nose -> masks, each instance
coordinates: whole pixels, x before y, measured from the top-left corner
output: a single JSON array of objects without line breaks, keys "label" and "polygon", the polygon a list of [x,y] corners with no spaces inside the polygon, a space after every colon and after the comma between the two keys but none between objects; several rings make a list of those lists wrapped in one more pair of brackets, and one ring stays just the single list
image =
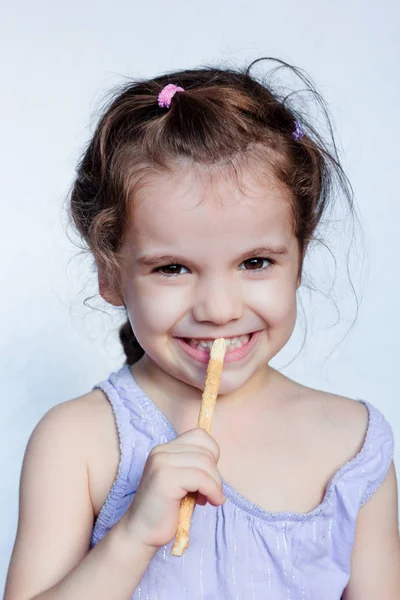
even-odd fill
[{"label": "nose", "polygon": [[241,318],[243,314],[243,300],[239,284],[232,281],[228,281],[222,277],[215,276],[212,280],[203,281],[198,283],[195,290],[195,295],[193,301],[193,314],[195,319],[199,322],[210,322],[219,325],[225,324],[233,320],[237,320]]}]

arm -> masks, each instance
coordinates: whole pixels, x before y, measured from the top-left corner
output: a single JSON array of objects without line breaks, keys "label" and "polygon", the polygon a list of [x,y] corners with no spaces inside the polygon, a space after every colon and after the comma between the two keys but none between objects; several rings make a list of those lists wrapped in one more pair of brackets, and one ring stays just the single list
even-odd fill
[{"label": "arm", "polygon": [[74,400],[62,404],[49,411],[34,430],[26,450],[21,476],[18,530],[8,574],[4,600],[68,600],[73,599],[98,600],[128,600],[139,583],[153,556],[130,536],[129,541],[121,520],[96,546],[92,551],[88,552],[94,516],[89,491],[86,445],[88,414],[87,407]]},{"label": "arm", "polygon": [[357,520],[355,542],[352,555],[350,580],[343,595],[343,600],[400,600],[400,543],[398,521],[398,499],[396,475],[393,462],[386,478],[374,494],[360,510]]}]

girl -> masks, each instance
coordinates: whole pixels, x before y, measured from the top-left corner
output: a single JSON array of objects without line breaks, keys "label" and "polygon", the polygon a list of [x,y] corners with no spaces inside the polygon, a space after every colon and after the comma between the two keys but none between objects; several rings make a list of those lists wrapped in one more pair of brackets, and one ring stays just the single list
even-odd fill
[{"label": "girl", "polygon": [[[397,494],[391,427],[374,405],[312,389],[291,380],[268,364],[290,339],[296,320],[296,292],[301,284],[304,256],[330,204],[332,185],[336,176],[352,207],[351,195],[338,160],[330,154],[317,132],[283,99],[250,74],[251,65],[245,72],[214,68],[182,71],[126,85],[107,108],[81,161],[71,195],[72,219],[94,256],[98,270],[100,294],[108,303],[126,309],[127,321],[120,331],[128,362],[82,397],[65,402],[49,411],[34,430],[28,445],[22,470],[19,525],[4,600],[184,600],[236,599],[245,600],[400,600],[400,550],[397,513]],[[211,435],[196,427],[210,345],[218,336],[229,340]],[[199,491],[192,523],[190,546],[182,558],[170,556],[181,499],[190,491]]]}]

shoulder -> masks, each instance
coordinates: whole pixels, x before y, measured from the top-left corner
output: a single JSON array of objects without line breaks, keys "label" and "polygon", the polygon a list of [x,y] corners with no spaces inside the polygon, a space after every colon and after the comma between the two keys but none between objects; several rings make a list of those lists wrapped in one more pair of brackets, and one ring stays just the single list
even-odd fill
[{"label": "shoulder", "polygon": [[347,440],[350,445],[354,445],[360,449],[364,442],[369,428],[370,420],[370,410],[367,404],[361,401],[327,392],[317,390],[313,390],[314,394],[310,398],[315,404],[316,409],[319,413],[322,421],[325,421],[327,427],[330,426],[338,431],[343,438],[344,443]]},{"label": "shoulder", "polygon": [[316,430],[320,432],[319,438],[322,448],[326,448],[329,452],[334,465],[339,468],[350,462],[359,455],[357,462],[353,464],[354,474],[359,470],[362,481],[361,489],[363,489],[361,500],[361,507],[371,497],[387,476],[393,459],[394,451],[394,440],[392,428],[380,410],[369,402],[354,399],[318,390],[303,388],[301,394],[305,408],[305,412],[309,417],[314,419]]},{"label": "shoulder", "polygon": [[398,524],[398,491],[395,465],[393,461],[394,449],[394,441],[392,428],[382,412],[373,404],[323,392],[316,392],[316,398],[328,418],[339,425],[348,446],[349,459],[356,455],[358,451],[363,450],[363,454],[356,469],[360,469],[356,476],[357,486],[361,494],[358,506],[354,544],[351,557],[351,576],[342,599],[351,600],[362,597],[374,598],[376,597],[397,598],[400,582],[400,576],[398,567],[400,558],[400,542]]},{"label": "shoulder", "polygon": [[[20,483],[18,528],[8,575],[7,593],[14,598],[27,597],[27,581],[39,589],[48,589],[73,569],[87,555],[95,514],[95,508],[92,495],[91,447],[97,444],[99,457],[100,445],[96,440],[100,433],[105,431],[107,410],[104,398],[97,392],[92,392],[81,397],[58,404],[47,412],[35,427],[28,442],[22,467]],[[105,471],[110,473],[108,466]]]},{"label": "shoulder", "polygon": [[38,478],[38,476],[46,478],[46,485],[60,486],[60,472],[66,480],[67,472],[71,482],[74,480],[88,483],[90,476],[89,467],[92,461],[93,447],[97,444],[98,430],[100,425],[105,423],[107,410],[104,401],[98,392],[91,392],[82,396],[60,403],[49,409],[36,425],[29,439],[25,452],[22,475],[22,481],[26,483]]},{"label": "shoulder", "polygon": [[116,477],[119,460],[119,441],[118,432],[112,408],[105,394],[98,388],[83,395],[63,402],[51,408],[42,418],[34,429],[28,444],[27,453],[40,448],[39,452],[55,451],[60,455],[67,453],[74,456],[78,462],[86,467],[89,491],[95,516],[99,511]]},{"label": "shoulder", "polygon": [[393,459],[394,441],[392,428],[382,412],[373,404],[368,401],[353,399],[325,392],[314,390],[316,404],[319,405],[321,418],[325,418],[326,422],[337,428],[338,433],[343,437],[343,441],[351,445],[355,443],[359,450],[364,450],[366,458],[381,459],[385,462],[385,454],[387,459]]},{"label": "shoulder", "polygon": [[370,409],[368,404],[351,398],[309,387],[287,379],[287,388],[289,397],[298,417],[307,425],[307,430],[326,448],[330,448],[333,461],[339,463],[344,463],[351,459],[363,448],[370,425]]},{"label": "shoulder", "polygon": [[81,448],[88,447],[93,440],[105,425],[109,425],[112,414],[112,410],[103,392],[96,389],[86,394],[60,403],[49,409],[36,426],[32,434],[31,439],[35,440],[39,438],[48,437],[56,437],[60,436],[64,440],[73,440]]},{"label": "shoulder", "polygon": [[326,454],[332,467],[330,475],[333,476],[340,469],[355,458],[360,452],[365,450],[365,446],[370,425],[370,413],[367,405],[362,402],[350,398],[319,390],[310,390],[307,395],[308,410],[313,414],[316,426],[320,433],[319,438],[321,445],[326,447]]}]

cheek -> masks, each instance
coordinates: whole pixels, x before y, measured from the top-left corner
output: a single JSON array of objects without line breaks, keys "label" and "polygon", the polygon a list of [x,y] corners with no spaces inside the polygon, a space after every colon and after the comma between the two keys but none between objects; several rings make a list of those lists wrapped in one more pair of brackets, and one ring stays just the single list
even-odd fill
[{"label": "cheek", "polygon": [[254,286],[250,295],[252,309],[265,320],[270,327],[283,327],[292,325],[296,316],[297,308],[296,289],[291,281],[272,281],[272,280],[256,289]]},{"label": "cheek", "polygon": [[145,283],[139,283],[130,288],[129,292],[126,297],[126,303],[132,326],[137,337],[142,337],[148,335],[162,334],[170,330],[187,310],[187,295],[177,288],[165,286],[156,286]]}]

